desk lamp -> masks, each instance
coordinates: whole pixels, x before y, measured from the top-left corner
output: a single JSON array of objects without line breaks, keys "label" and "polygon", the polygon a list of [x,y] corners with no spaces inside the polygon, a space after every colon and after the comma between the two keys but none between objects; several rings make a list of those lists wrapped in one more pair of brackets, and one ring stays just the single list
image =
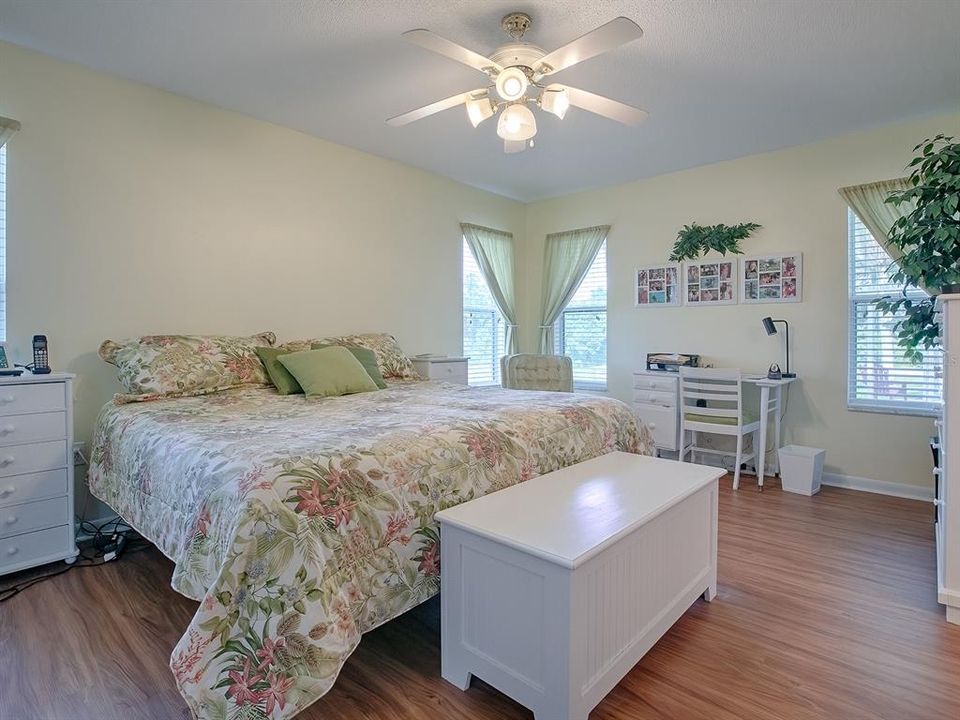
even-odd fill
[{"label": "desk lamp", "polygon": [[790,372],[790,354],[789,331],[789,325],[786,320],[778,319],[773,319],[769,316],[762,319],[762,323],[765,330],[768,335],[774,335],[778,332],[774,323],[782,323],[785,327],[785,332],[786,368],[786,372],[781,373],[783,378],[796,378],[796,373]]}]

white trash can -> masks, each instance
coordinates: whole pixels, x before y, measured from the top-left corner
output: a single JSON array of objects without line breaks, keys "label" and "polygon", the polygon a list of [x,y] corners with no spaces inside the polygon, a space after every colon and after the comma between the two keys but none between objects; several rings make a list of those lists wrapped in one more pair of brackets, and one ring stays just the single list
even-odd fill
[{"label": "white trash can", "polygon": [[788,445],[779,449],[779,459],[782,487],[784,491],[810,496],[820,491],[825,454],[825,449],[814,448],[796,445]]}]

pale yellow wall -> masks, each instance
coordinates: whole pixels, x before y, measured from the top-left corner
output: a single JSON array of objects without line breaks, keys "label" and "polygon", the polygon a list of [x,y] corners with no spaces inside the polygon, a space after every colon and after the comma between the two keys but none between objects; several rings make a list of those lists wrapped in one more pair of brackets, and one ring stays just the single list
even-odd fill
[{"label": "pale yellow wall", "polygon": [[409,353],[461,351],[461,220],[518,232],[523,227],[524,205],[418,170],[164,92],[96,73],[0,42],[0,114],[20,120],[23,128],[8,145],[8,349],[20,363],[28,358],[31,335],[44,332],[49,338],[53,367],[77,373],[77,437],[88,442],[97,410],[118,389],[112,369],[94,354],[102,339],[168,332],[250,333],[270,329],[284,339],[353,331],[392,331]]},{"label": "pale yellow wall", "polygon": [[[629,400],[629,375],[649,350],[699,351],[715,364],[759,368],[781,357],[779,339],[764,336],[758,319],[769,312],[791,320],[802,387],[790,397],[789,440],[827,447],[831,470],[882,480],[928,485],[927,421],[846,411],[846,215],[836,187],[899,175],[915,141],[940,130],[960,134],[960,115],[936,118],[526,206],[424,172],[167,93],[96,73],[0,42],[0,114],[21,120],[23,127],[8,147],[8,352],[25,361],[33,332],[49,335],[53,366],[77,373],[77,438],[88,442],[97,409],[118,389],[111,369],[94,354],[101,339],[169,331],[247,333],[270,328],[284,338],[363,330],[394,331],[409,352],[458,352],[461,346],[459,221],[469,221],[510,230],[522,241],[518,252],[521,337],[525,349],[535,348],[544,234],[598,223],[610,223],[610,392]],[[703,223],[757,221],[765,227],[747,246],[753,251],[801,249],[805,263],[803,304],[637,311],[631,304],[633,266],[664,259],[680,225],[695,220]]]},{"label": "pale yellow wall", "polygon": [[[882,129],[532,204],[528,209],[521,264],[520,324],[522,346],[527,350],[536,349],[544,234],[601,223],[613,225],[608,244],[609,292],[609,394],[629,401],[632,370],[642,367],[647,351],[698,352],[715,365],[759,370],[782,358],[782,337],[766,337],[759,320],[766,315],[789,319],[794,350],[792,360],[803,381],[790,395],[787,418],[787,441],[826,448],[829,471],[878,480],[927,486],[931,485],[929,450],[925,442],[933,427],[930,419],[850,412],[846,407],[847,294],[846,260],[847,210],[836,191],[841,186],[900,176],[915,144],[938,131],[960,136],[960,113]],[[738,305],[708,308],[636,309],[631,295],[634,267],[666,260],[679,228],[693,220],[703,224],[755,221],[764,228],[743,244],[748,251],[802,251],[804,264],[803,303],[797,304]]]}]

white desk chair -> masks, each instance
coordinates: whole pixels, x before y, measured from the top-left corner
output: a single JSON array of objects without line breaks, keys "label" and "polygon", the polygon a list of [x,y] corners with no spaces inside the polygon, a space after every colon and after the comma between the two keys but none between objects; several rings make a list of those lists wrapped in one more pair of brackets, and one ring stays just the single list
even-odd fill
[{"label": "white desk chair", "polygon": [[[740,469],[743,462],[754,458],[759,444],[760,422],[754,413],[744,411],[742,374],[736,369],[691,368],[683,367],[680,372],[681,440],[679,460],[683,462],[687,452],[691,452],[691,460],[696,461],[696,452],[730,456],[732,453],[697,446],[698,433],[707,433],[736,436],[737,440],[735,458],[733,488],[739,488]],[[750,433],[755,433],[752,453],[743,455],[743,437]],[[687,445],[687,431],[691,432],[691,443]]]}]

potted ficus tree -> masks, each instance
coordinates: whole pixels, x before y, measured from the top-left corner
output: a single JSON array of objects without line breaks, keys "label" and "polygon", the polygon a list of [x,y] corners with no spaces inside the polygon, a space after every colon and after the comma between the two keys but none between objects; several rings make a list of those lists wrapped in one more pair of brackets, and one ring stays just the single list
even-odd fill
[{"label": "potted ficus tree", "polygon": [[729,226],[722,224],[704,226],[694,223],[687,225],[679,232],[669,259],[672,262],[695,259],[710,251],[718,252],[724,256],[728,253],[737,254],[742,254],[739,241],[748,237],[761,226],[755,223],[750,222]]},{"label": "potted ficus tree", "polygon": [[[903,317],[895,326],[899,344],[906,358],[914,362],[922,361],[924,350],[938,349],[940,345],[940,328],[936,317],[935,302],[938,294],[960,292],[960,144],[954,142],[952,137],[940,134],[917,145],[913,150],[920,153],[907,166],[912,169],[906,190],[892,193],[885,201],[903,210],[909,209],[891,227],[888,241],[901,255],[891,267],[891,281],[904,286],[900,297],[887,297],[877,301],[877,307],[887,315],[903,311]],[[929,296],[922,299],[907,297],[909,288],[922,288]]]}]

